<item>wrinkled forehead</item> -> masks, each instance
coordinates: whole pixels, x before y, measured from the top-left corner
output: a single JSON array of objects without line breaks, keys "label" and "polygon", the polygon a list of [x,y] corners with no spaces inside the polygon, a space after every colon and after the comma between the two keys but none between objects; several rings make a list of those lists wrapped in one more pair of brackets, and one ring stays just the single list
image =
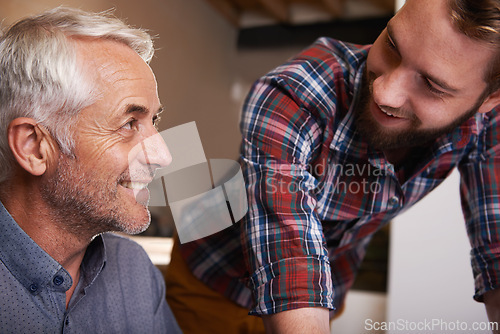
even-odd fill
[{"label": "wrinkled forehead", "polygon": [[118,41],[102,39],[77,38],[73,40],[76,51],[77,61],[86,75],[92,80],[99,82],[105,85],[119,83],[120,81],[131,80],[138,78],[155,80],[154,76],[148,64],[133,50],[128,46]]},{"label": "wrinkled forehead", "polygon": [[77,59],[82,68],[84,77],[92,82],[96,98],[89,107],[82,109],[79,118],[83,121],[89,120],[101,122],[100,126],[111,127],[121,122],[128,114],[127,110],[133,106],[155,113],[160,107],[155,77],[148,64],[134,51],[124,44],[115,41],[105,40],[85,40],[76,42]]}]

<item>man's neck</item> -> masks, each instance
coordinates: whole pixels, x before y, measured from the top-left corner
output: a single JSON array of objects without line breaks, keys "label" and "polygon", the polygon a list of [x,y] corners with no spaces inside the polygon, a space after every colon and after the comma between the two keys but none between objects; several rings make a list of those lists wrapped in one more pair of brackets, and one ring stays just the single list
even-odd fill
[{"label": "man's neck", "polygon": [[385,150],[383,151],[386,158],[391,164],[393,164],[396,169],[397,169],[403,165],[405,160],[409,157],[412,150],[411,148],[402,148],[398,149],[390,150]]},{"label": "man's neck", "polygon": [[24,189],[22,186],[15,189],[10,188],[7,192],[4,191],[5,196],[0,195],[0,199],[7,210],[17,223],[34,242],[62,266],[69,273],[73,280],[73,284],[66,294],[66,307],[80,278],[80,267],[87,248],[91,241],[93,236],[77,235],[65,228],[64,223],[67,219],[58,216],[42,199],[39,193],[33,189]]}]

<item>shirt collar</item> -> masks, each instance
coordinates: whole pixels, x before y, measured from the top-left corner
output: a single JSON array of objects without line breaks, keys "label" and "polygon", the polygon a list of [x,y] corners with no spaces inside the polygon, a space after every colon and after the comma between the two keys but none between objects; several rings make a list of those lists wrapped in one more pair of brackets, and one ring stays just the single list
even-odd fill
[{"label": "shirt collar", "polygon": [[448,152],[452,150],[457,150],[464,149],[470,142],[475,140],[478,136],[481,130],[484,120],[485,114],[476,113],[473,117],[470,118],[466,121],[456,128],[451,132],[439,138],[434,145],[434,147],[436,154],[440,154]]},{"label": "shirt collar", "polygon": [[104,269],[107,259],[105,242],[102,235],[97,235],[87,248],[86,253],[82,262],[81,269],[81,279],[83,283],[83,287],[86,288],[91,285],[103,269]]},{"label": "shirt collar", "polygon": [[362,138],[356,130],[354,123],[355,121],[355,110],[358,106],[358,102],[360,101],[361,88],[365,66],[367,65],[365,61],[357,70],[356,74],[352,77],[353,97],[353,102],[350,104],[349,109],[345,114],[340,110],[336,110],[336,117],[340,117],[342,118],[338,124],[334,133],[330,148],[338,152],[345,153],[352,157],[359,159],[366,159],[369,148],[367,143]]},{"label": "shirt collar", "polygon": [[[6,209],[0,201],[0,260],[17,280],[29,291],[35,295],[45,288],[51,287],[60,289],[65,291],[71,287],[72,283],[72,279],[67,271],[24,232]],[[103,240],[101,236],[97,236],[88,247],[82,263],[82,277],[89,286],[100,272],[104,266],[106,259],[106,254]],[[61,278],[63,279],[63,283],[57,282]]]}]

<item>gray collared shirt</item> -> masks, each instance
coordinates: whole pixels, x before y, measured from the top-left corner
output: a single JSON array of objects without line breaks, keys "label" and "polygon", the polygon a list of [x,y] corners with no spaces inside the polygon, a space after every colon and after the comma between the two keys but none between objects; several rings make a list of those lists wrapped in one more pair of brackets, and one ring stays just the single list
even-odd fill
[{"label": "gray collared shirt", "polygon": [[72,284],[72,279],[65,269],[34,242],[17,224],[0,202],[0,333],[170,333],[181,333],[165,299],[165,284],[160,272],[151,262],[142,248],[130,240],[108,233],[96,237],[89,246],[81,265],[81,277],[67,309],[65,304],[66,292]]}]

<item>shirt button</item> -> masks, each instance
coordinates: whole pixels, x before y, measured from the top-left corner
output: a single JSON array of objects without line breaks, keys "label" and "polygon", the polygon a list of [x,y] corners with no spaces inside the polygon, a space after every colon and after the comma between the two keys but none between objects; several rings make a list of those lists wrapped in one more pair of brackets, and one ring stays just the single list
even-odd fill
[{"label": "shirt button", "polygon": [[396,206],[399,202],[399,198],[396,196],[394,196],[389,199],[389,204],[392,206]]},{"label": "shirt button", "polygon": [[53,282],[56,286],[60,286],[64,281],[64,278],[61,276],[58,275],[53,278]]},{"label": "shirt button", "polygon": [[36,283],[32,283],[34,284],[31,284],[29,288],[32,293],[35,293],[38,289],[38,285]]},{"label": "shirt button", "polygon": [[69,320],[67,317],[65,320],[65,325],[68,326],[69,324]]}]

